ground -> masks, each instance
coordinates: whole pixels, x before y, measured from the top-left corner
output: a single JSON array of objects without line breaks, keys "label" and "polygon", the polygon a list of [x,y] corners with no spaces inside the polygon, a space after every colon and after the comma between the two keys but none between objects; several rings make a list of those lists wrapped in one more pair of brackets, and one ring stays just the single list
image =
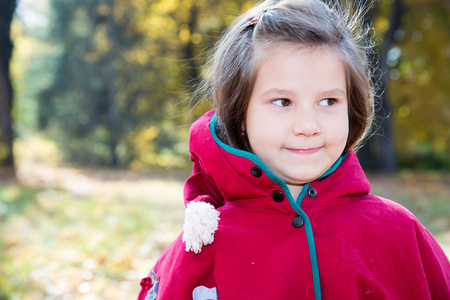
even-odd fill
[{"label": "ground", "polygon": [[[0,261],[2,268],[0,275],[0,292],[8,299],[134,299],[138,292],[140,279],[145,276],[150,268],[168,245],[181,232],[184,215],[182,196],[183,183],[189,173],[165,169],[154,173],[89,169],[54,166],[50,164],[29,161],[20,163],[17,174],[18,180],[1,180],[0,185],[0,233],[4,238],[0,243]],[[411,210],[435,236],[445,251],[450,257],[450,204],[448,200],[450,193],[450,177],[439,174],[402,172],[397,174],[385,175],[368,174],[374,193],[397,201]]]}]

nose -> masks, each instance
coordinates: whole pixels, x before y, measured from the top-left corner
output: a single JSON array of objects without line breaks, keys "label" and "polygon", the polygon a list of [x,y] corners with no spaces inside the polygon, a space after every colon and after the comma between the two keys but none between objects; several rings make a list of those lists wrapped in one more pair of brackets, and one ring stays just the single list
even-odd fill
[{"label": "nose", "polygon": [[310,111],[303,111],[296,114],[295,119],[293,122],[293,131],[294,135],[298,136],[301,135],[308,136],[312,136],[320,134],[320,126],[316,116],[315,116],[314,112]]}]

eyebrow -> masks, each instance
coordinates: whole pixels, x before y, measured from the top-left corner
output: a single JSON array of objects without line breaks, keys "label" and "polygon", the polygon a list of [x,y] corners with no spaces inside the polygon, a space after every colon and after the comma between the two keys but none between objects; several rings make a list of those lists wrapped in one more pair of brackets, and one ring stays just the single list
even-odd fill
[{"label": "eyebrow", "polygon": [[293,94],[292,92],[288,90],[275,88],[272,88],[268,90],[263,92],[262,94],[263,96],[271,94],[278,94],[289,95]]},{"label": "eyebrow", "polygon": [[319,93],[321,94],[326,95],[336,95],[336,94],[343,97],[347,96],[347,94],[344,90],[337,88],[329,90]]},{"label": "eyebrow", "polygon": [[[282,89],[276,88],[272,88],[268,90],[263,92],[263,96],[271,94],[276,94],[289,95],[293,94],[293,92],[289,90]],[[333,89],[332,89],[320,92],[320,95],[338,95],[343,97],[347,96],[347,93],[341,89],[337,88]]]}]

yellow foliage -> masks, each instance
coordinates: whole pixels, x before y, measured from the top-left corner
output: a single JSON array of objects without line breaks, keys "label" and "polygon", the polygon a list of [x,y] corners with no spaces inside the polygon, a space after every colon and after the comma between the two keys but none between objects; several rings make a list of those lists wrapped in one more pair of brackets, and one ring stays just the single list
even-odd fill
[{"label": "yellow foliage", "polygon": [[18,162],[25,161],[45,162],[52,165],[56,165],[60,163],[63,157],[56,143],[52,141],[44,139],[38,136],[34,136],[26,138],[14,140],[14,152]]},{"label": "yellow foliage", "polygon": [[16,52],[20,52],[20,56],[23,59],[30,59],[35,51],[36,43],[39,41],[27,35],[23,32],[21,24],[15,19],[12,24],[11,29],[11,35],[13,38],[15,46],[13,54],[19,54]]},{"label": "yellow foliage", "polygon": [[160,1],[153,6],[153,9],[156,14],[161,15],[166,15],[178,9],[180,5],[179,1],[177,0],[162,0],[164,1]]},{"label": "yellow foliage", "polygon": [[389,26],[389,21],[386,17],[382,16],[380,16],[376,21],[374,25],[374,26],[376,30],[380,30],[382,32],[386,32],[388,30]]},{"label": "yellow foliage", "polygon": [[157,15],[153,15],[152,17],[142,23],[142,30],[148,33],[149,37],[154,38],[155,38],[162,36],[166,36],[167,38],[168,33],[172,33],[176,32],[177,24],[176,26],[175,20],[172,19],[164,16]]},{"label": "yellow foliage", "polygon": [[255,5],[255,1],[247,1],[243,3],[242,8],[242,12],[245,12],[250,9]]},{"label": "yellow foliage", "polygon": [[179,37],[181,41],[181,42],[185,43],[188,42],[191,36],[189,28],[189,26],[185,24],[184,24],[180,26],[179,33]]},{"label": "yellow foliage", "polygon": [[191,40],[193,44],[199,44],[202,40],[202,36],[198,33],[194,33],[193,35],[192,33]]},{"label": "yellow foliage", "polygon": [[8,148],[8,146],[1,142],[0,143],[0,161],[4,160],[9,154],[10,152]]},{"label": "yellow foliage", "polygon": [[141,65],[144,65],[148,63],[150,59],[150,55],[146,52],[141,49],[132,49],[134,50],[126,51],[123,56],[126,61],[130,63],[132,62],[136,62]]},{"label": "yellow foliage", "polygon": [[408,117],[410,114],[410,108],[406,105],[402,105],[404,106],[400,106],[397,110],[397,114],[396,116],[400,119],[402,119]]},{"label": "yellow foliage", "polygon": [[156,148],[153,142],[154,139],[159,135],[160,131],[156,126],[151,126],[146,128],[135,134],[134,135],[132,139],[132,143],[134,146],[137,152],[141,158],[146,159],[149,154],[154,152]]},{"label": "yellow foliage", "polygon": [[437,151],[444,153],[446,152],[447,143],[447,139],[446,136],[438,136],[435,141],[434,145]]},{"label": "yellow foliage", "polygon": [[97,25],[96,30],[94,34],[94,40],[97,47],[97,55],[101,56],[102,54],[107,52],[109,47],[108,42],[107,33],[107,29],[105,24],[101,24]]},{"label": "yellow foliage", "polygon": [[431,77],[430,71],[424,70],[419,75],[417,79],[417,83],[421,85],[425,85],[429,84]]},{"label": "yellow foliage", "polygon": [[399,67],[400,70],[403,75],[406,74],[410,74],[412,72],[412,68],[411,63],[410,61],[405,61],[401,63]]},{"label": "yellow foliage", "polygon": [[100,15],[106,16],[110,14],[110,7],[108,5],[104,4],[103,4],[98,7],[98,11]]}]

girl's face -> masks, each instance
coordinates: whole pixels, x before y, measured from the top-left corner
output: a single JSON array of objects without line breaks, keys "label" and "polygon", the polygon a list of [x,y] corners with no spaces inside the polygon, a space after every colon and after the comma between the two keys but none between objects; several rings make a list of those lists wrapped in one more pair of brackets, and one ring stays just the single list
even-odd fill
[{"label": "girl's face", "polygon": [[348,135],[348,102],[346,90],[346,78],[344,65],[333,50],[326,48],[318,48],[314,49],[300,48],[293,45],[284,45],[272,51],[272,55],[262,62],[258,70],[253,92],[250,99],[246,115],[245,127],[252,150],[273,172],[287,183],[294,198],[299,194],[303,185],[318,178],[328,170],[341,155],[345,147]]}]

